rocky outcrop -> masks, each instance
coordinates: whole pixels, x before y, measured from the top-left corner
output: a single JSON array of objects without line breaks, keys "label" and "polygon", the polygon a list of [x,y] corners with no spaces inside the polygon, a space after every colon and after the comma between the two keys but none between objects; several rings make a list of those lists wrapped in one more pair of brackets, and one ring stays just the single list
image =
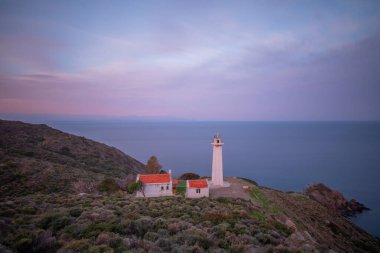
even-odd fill
[{"label": "rocky outcrop", "polygon": [[366,210],[370,209],[363,204],[353,199],[349,201],[344,197],[342,193],[336,191],[331,189],[325,185],[321,183],[317,184],[310,185],[306,188],[304,193],[309,197],[314,200],[325,206],[330,210],[335,211],[345,216],[352,216],[358,213],[361,213]]},{"label": "rocky outcrop", "polygon": [[[282,243],[278,247],[282,245],[291,252],[318,252],[341,253],[380,252],[380,239],[373,237],[341,215],[340,211],[335,211],[316,201],[304,194],[296,193],[287,193],[264,187],[258,189],[265,194],[266,200],[261,201],[259,211],[268,211],[275,216],[276,220],[292,230],[294,232]],[[263,200],[263,196],[255,195]],[[279,247],[277,252],[283,252]],[[252,195],[253,201],[256,196]]]}]

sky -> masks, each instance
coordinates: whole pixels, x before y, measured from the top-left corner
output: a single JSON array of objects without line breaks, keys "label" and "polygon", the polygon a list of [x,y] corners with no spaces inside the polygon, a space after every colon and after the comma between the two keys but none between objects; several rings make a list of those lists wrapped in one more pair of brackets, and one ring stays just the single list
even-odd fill
[{"label": "sky", "polygon": [[0,0],[0,115],[45,115],[83,117],[151,118],[166,119],[242,121],[264,120],[380,120],[380,0],[359,0],[325,1],[301,0],[202,1],[198,0],[184,1],[149,0],[145,1],[57,1],[36,1]]}]

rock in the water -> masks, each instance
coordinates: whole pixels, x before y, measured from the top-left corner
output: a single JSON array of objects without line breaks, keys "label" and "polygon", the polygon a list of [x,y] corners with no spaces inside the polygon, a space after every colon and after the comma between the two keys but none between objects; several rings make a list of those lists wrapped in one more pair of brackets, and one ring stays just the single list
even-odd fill
[{"label": "rock in the water", "polygon": [[352,216],[358,213],[360,213],[366,210],[371,210],[363,204],[353,199],[349,201],[344,197],[342,193],[333,190],[321,183],[315,184],[308,186],[305,190],[305,194],[314,200],[320,203],[325,206],[329,209],[340,213],[345,216]]}]

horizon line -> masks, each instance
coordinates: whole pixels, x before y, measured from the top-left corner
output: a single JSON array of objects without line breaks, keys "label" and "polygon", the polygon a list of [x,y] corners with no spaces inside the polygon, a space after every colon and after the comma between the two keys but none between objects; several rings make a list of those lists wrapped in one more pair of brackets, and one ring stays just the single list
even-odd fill
[{"label": "horizon line", "polygon": [[0,113],[0,120],[8,120],[19,121],[30,120],[34,121],[38,120],[57,121],[79,121],[83,120],[92,121],[109,121],[142,122],[209,122],[380,122],[380,119],[195,119],[181,118],[169,116],[109,116],[103,115],[99,116],[87,115],[62,115],[40,114],[22,114],[4,113]]}]

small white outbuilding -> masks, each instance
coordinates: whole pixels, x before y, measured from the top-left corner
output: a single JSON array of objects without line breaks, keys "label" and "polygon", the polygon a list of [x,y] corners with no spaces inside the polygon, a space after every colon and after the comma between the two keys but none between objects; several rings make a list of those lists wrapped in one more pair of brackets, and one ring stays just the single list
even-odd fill
[{"label": "small white outbuilding", "polygon": [[141,181],[143,185],[143,191],[137,191],[136,196],[137,197],[154,197],[169,196],[173,196],[171,171],[169,171],[169,174],[139,174],[137,175],[136,182]]},{"label": "small white outbuilding", "polygon": [[196,180],[187,180],[186,183],[186,197],[189,198],[194,198],[209,197],[209,184],[207,179],[198,179]]}]

